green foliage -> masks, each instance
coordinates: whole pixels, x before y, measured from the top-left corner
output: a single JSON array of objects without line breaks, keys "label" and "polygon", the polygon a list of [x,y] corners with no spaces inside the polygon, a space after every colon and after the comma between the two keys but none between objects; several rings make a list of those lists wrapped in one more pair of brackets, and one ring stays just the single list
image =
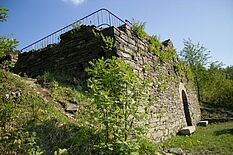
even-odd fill
[{"label": "green foliage", "polygon": [[195,44],[189,39],[188,40],[184,40],[184,47],[183,49],[180,53],[181,58],[187,62],[188,64],[193,70],[198,69],[199,66],[203,66],[208,64],[208,59],[210,58],[209,53],[205,47],[199,43]]},{"label": "green foliage", "polygon": [[40,109],[44,107],[40,102],[44,102],[34,93],[30,91],[25,86],[23,82],[19,81],[17,77],[12,75],[4,70],[0,70],[0,73],[4,76],[1,78],[0,91],[0,147],[1,153],[6,154],[13,154],[16,152],[23,154],[40,154],[40,150],[35,144],[35,138],[34,134],[23,130],[21,127],[28,121],[33,121],[37,119],[41,113]]},{"label": "green foliage", "polygon": [[175,49],[171,48],[170,48],[166,50],[162,52],[161,52],[160,56],[159,56],[162,61],[166,63],[167,62],[168,62],[174,58],[176,58],[176,53]]},{"label": "green foliage", "polygon": [[[188,65],[187,69],[191,69],[193,76],[194,82],[197,88],[198,96],[199,101],[200,101],[211,104],[225,107],[224,106],[232,108],[233,86],[233,81],[231,78],[231,68],[229,68],[223,69],[221,63],[219,64],[215,62],[210,64],[210,67],[207,68],[206,66],[209,62],[208,63],[209,56],[209,52],[207,52],[206,48],[200,45],[199,43],[195,45],[189,40],[187,41],[183,41],[185,46],[181,53],[181,56],[183,59]],[[180,70],[186,71],[185,70],[183,65],[182,65],[177,64],[173,67],[180,72]]]},{"label": "green foliage", "polygon": [[0,36],[0,57],[1,57],[14,51],[16,47],[18,44],[19,43],[15,40],[17,39],[12,39],[2,36]]},{"label": "green foliage", "polygon": [[145,27],[146,23],[144,22],[134,21],[136,20],[132,19],[132,25],[133,25],[132,29],[134,33],[138,38],[144,40],[142,39],[146,39],[147,35],[145,31]]},{"label": "green foliage", "polygon": [[179,147],[186,151],[185,152],[185,153],[190,154],[212,154],[227,155],[231,155],[233,150],[232,144],[233,142],[233,129],[232,131],[233,122],[231,121],[232,122],[219,123],[215,124],[211,124],[206,127],[198,127],[196,132],[192,135],[188,136],[178,136],[174,137],[164,144],[164,147],[169,148]]},{"label": "green foliage", "polygon": [[[44,101],[36,92],[25,83],[23,79],[11,73],[4,70],[0,69],[0,133],[0,150],[2,154],[49,154],[59,148],[65,148],[70,146],[67,143],[71,136],[71,126],[64,129],[59,124],[64,124],[68,123],[67,118],[53,106]],[[51,118],[56,118],[60,121],[51,121]],[[52,123],[45,123],[47,122],[54,122]],[[19,91],[18,95],[15,94]]]},{"label": "green foliage", "polygon": [[[18,128],[14,129],[11,128],[13,127],[7,127],[9,128],[0,129],[0,137],[2,137],[2,139],[0,139],[1,144],[0,147],[1,153],[6,154],[16,154],[16,152],[20,154],[32,154],[39,155],[43,154],[43,152],[37,144],[36,139],[36,133],[34,132],[31,133],[22,129]],[[9,131],[10,128],[10,133]]]},{"label": "green foliage", "polygon": [[143,71],[146,72],[150,72],[152,70],[150,66],[148,65],[144,65],[143,67]]},{"label": "green foliage", "polygon": [[2,22],[6,21],[7,17],[7,12],[8,10],[7,9],[0,6],[0,22]]},{"label": "green foliage", "polygon": [[112,51],[114,49],[115,45],[115,41],[113,37],[101,35],[102,41],[103,43],[101,47],[106,51]]},{"label": "green foliage", "polygon": [[[15,39],[11,39],[7,37],[1,36],[0,37],[0,58],[6,54],[11,53],[9,52],[13,52],[13,51],[16,47],[18,43]],[[7,16],[7,12],[8,10],[0,6],[0,22],[6,21]]]},{"label": "green foliage", "polygon": [[8,99],[6,98],[8,98],[7,95],[5,96],[1,96],[0,101],[0,126],[5,126],[5,124],[13,119],[14,119],[15,116],[14,107],[15,106],[14,101],[12,97]]},{"label": "green foliage", "polygon": [[65,105],[63,106],[67,106],[68,102],[74,103],[78,104],[77,103],[81,102],[85,98],[83,94],[71,87],[63,86],[56,81],[55,80],[50,83],[49,90],[51,91],[51,95],[53,99],[53,100],[58,101],[59,101]]},{"label": "green foliage", "polygon": [[162,50],[162,45],[159,40],[156,36],[152,36],[149,41],[149,45],[148,47],[150,52],[151,52],[160,58],[161,61],[165,63],[169,62],[169,60],[171,60],[176,57],[176,53],[175,50],[170,48],[165,50]]},{"label": "green foliage", "polygon": [[224,71],[227,75],[227,79],[228,78],[232,80],[233,80],[233,66],[227,66],[224,70],[223,68],[223,73]]},{"label": "green foliage", "polygon": [[[4,36],[0,36],[0,59],[7,54],[14,52],[14,49],[15,51],[17,44],[18,46],[18,41],[16,39],[12,39]],[[0,6],[0,22],[6,21],[7,16],[7,12],[8,10]],[[4,66],[2,68],[8,69],[12,67],[10,62],[6,60],[4,61],[5,60],[0,60],[2,64],[0,65]]]},{"label": "green foliage", "polygon": [[203,46],[199,44],[201,43],[194,44],[189,38],[188,40],[184,40],[184,47],[182,51],[180,53],[181,58],[186,62],[192,71],[194,76],[194,82],[197,89],[198,99],[200,102],[201,100],[201,94],[200,90],[202,85],[200,84],[203,79],[204,69],[205,71],[205,65],[209,64],[208,63],[209,55],[209,51]]},{"label": "green foliage", "polygon": [[158,146],[153,142],[147,138],[141,138],[140,140],[139,138],[139,143],[140,149],[139,154],[142,155],[151,155],[156,154],[159,150]]},{"label": "green foliage", "polygon": [[51,97],[53,101],[58,102],[65,108],[71,104],[82,104],[82,102],[86,102],[88,100],[87,97],[86,93],[83,91],[82,92],[83,87],[80,86],[81,83],[74,77],[68,74],[61,73],[54,71],[56,72],[45,72],[42,76],[38,76],[37,78],[37,82],[42,86],[48,89],[49,94]]},{"label": "green foliage", "polygon": [[228,76],[222,70],[219,66],[212,63],[208,69],[206,69],[203,75],[202,81],[200,82],[201,86],[200,88],[201,92],[202,100],[203,102],[207,102],[216,105],[225,107],[233,108],[233,84],[233,80],[229,79],[228,80]]},{"label": "green foliage", "polygon": [[187,63],[181,60],[177,62],[174,64],[174,69],[177,74],[181,77],[185,77],[186,78],[190,81],[193,81],[194,80],[194,76],[192,71],[191,69],[187,64]]},{"label": "green foliage", "polygon": [[148,91],[147,82],[142,82],[133,71],[132,67],[126,64],[122,59],[113,57],[114,58],[105,60],[102,58],[90,63],[90,67],[86,69],[87,72],[90,77],[88,80],[89,93],[93,98],[93,102],[81,106],[78,115],[79,119],[79,123],[92,129],[94,133],[95,133],[101,137],[96,145],[96,150],[100,151],[99,154],[128,154],[138,152],[140,148],[138,141],[138,138],[146,132],[147,128],[146,121],[148,116],[144,108],[148,106]]},{"label": "green foliage", "polygon": [[157,36],[151,36],[150,40],[149,41],[149,51],[157,55],[158,55],[158,54],[161,50],[162,46],[160,41],[159,40]]},{"label": "green foliage", "polygon": [[108,51],[112,51],[115,47],[115,40],[114,38],[110,36],[106,36],[101,33],[97,33],[99,32],[95,33],[95,37],[96,37],[100,44],[102,49],[106,52]]}]

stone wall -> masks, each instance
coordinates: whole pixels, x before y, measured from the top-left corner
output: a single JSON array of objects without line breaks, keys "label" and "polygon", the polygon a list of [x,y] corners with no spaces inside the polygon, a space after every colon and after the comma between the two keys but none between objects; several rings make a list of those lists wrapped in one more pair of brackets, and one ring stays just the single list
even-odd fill
[{"label": "stone wall", "polygon": [[[151,95],[155,100],[151,101],[153,108],[151,109],[150,118],[148,122],[151,126],[148,135],[156,142],[162,141],[167,139],[178,132],[183,127],[189,125],[196,125],[200,118],[200,110],[196,93],[191,86],[187,86],[186,79],[179,77],[174,68],[174,64],[178,61],[175,57],[167,63],[163,63],[160,58],[148,51],[148,40],[141,40],[136,37],[131,29],[128,25],[124,25],[118,28],[112,27],[103,30],[88,26],[82,26],[80,30],[75,35],[70,31],[62,35],[60,44],[56,45],[51,45],[43,49],[20,54],[15,67],[15,72],[20,73],[25,73],[31,76],[36,76],[41,74],[45,71],[57,70],[67,72],[82,80],[83,80],[87,77],[83,69],[88,65],[88,61],[102,57],[108,57],[114,55],[121,57],[129,64],[133,66],[135,72],[142,80],[146,78],[152,78],[153,82],[150,84],[151,90]],[[115,39],[116,48],[112,51],[108,51],[107,53],[102,49],[101,44],[95,34],[99,32],[111,36]],[[162,49],[174,48],[170,39],[163,42]]]},{"label": "stone wall", "polygon": [[89,61],[102,57],[107,57],[106,53],[102,50],[100,42],[96,35],[98,32],[111,34],[111,29],[102,30],[94,28],[94,26],[81,26],[78,32],[72,31],[72,30],[65,33],[60,36],[60,40],[61,40],[59,44],[55,44],[49,45],[45,48],[35,51],[31,51],[19,54],[17,63],[15,65],[14,72],[20,74],[26,74],[31,77],[35,77],[42,74],[47,71],[57,71],[71,74],[81,80],[83,80],[86,78],[86,74],[84,70],[87,66]]},{"label": "stone wall", "polygon": [[[157,98],[157,100],[153,102],[153,108],[151,112],[151,116],[149,120],[149,124],[153,127],[150,129],[149,136],[151,137],[156,141],[161,141],[165,140],[175,134],[183,127],[188,125],[186,120],[183,102],[182,89],[187,97],[188,110],[186,110],[189,114],[191,118],[191,125],[196,125],[200,118],[200,109],[196,93],[192,88],[192,86],[186,86],[186,79],[179,77],[174,68],[174,64],[179,60],[176,59],[170,60],[169,63],[164,63],[156,56],[149,51],[148,50],[148,41],[143,41],[134,36],[130,27],[124,25],[124,28],[119,28],[123,31],[119,31],[119,29],[114,29],[114,35],[115,33],[117,51],[116,52],[119,57],[123,57],[126,61],[128,63],[134,67],[135,73],[137,73],[142,80],[146,78],[151,78],[155,81],[150,85],[152,89],[151,95]],[[162,43],[164,51],[168,48],[173,48],[172,40],[167,40]]]}]

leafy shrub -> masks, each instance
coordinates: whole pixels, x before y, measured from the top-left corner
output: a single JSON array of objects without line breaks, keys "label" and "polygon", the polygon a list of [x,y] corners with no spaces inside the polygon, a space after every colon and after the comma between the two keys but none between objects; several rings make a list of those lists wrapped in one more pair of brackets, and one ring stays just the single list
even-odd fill
[{"label": "leafy shrub", "polygon": [[150,52],[151,52],[160,58],[161,61],[165,63],[170,62],[168,61],[176,57],[176,53],[174,49],[170,48],[165,50],[162,50],[162,45],[159,40],[156,36],[152,36],[149,41],[149,45],[148,47]]},{"label": "leafy shrub", "polygon": [[5,8],[0,6],[0,22],[6,21],[7,15],[7,11],[9,11]]},{"label": "leafy shrub", "polygon": [[5,55],[14,51],[18,43],[19,42],[15,40],[17,39],[12,39],[2,36],[0,38],[0,57],[4,56]]},{"label": "leafy shrub", "polygon": [[163,54],[162,53],[160,57],[163,62],[168,62],[174,58],[176,58],[176,53],[175,49],[171,48],[168,49],[162,52]]},{"label": "leafy shrub", "polygon": [[93,62],[90,62],[90,67],[86,69],[87,72],[90,78],[88,80],[89,94],[93,97],[93,101],[84,105],[80,108],[78,113],[79,121],[82,125],[93,129],[93,132],[100,137],[101,137],[96,145],[96,151],[100,154],[129,154],[139,152],[138,138],[146,133],[147,129],[146,121],[148,117],[145,107],[148,107],[149,89],[147,80],[141,81],[133,71],[132,67],[125,63],[122,59],[113,57],[112,59],[99,59]]},{"label": "leafy shrub", "polygon": [[115,42],[114,38],[109,36],[104,36],[102,33],[101,35],[102,41],[102,45],[101,46],[104,50],[105,51],[109,51],[113,50],[113,49],[115,46]]},{"label": "leafy shrub", "polygon": [[[11,98],[6,99],[6,97],[5,95],[5,97],[1,96],[0,101],[0,126],[3,127],[4,127],[6,123],[11,121],[15,117],[15,113],[14,106],[15,108],[14,100]],[[4,98],[5,98],[5,99],[1,99]]]},{"label": "leafy shrub", "polygon": [[157,36],[151,36],[151,38],[149,40],[149,47],[148,47],[150,52],[155,53],[153,54],[158,55],[161,50],[162,46],[160,41],[159,40]]},{"label": "leafy shrub", "polygon": [[0,137],[2,137],[0,140],[1,144],[0,147],[1,153],[6,154],[16,154],[16,152],[20,154],[32,154],[39,155],[43,154],[43,152],[37,144],[36,139],[36,133],[34,132],[31,133],[20,128],[14,128],[9,126],[8,128],[11,128],[10,132],[7,128],[3,129],[0,129]]},{"label": "leafy shrub", "polygon": [[133,27],[132,28],[134,33],[137,37],[141,39],[145,39],[147,35],[145,31],[145,27],[146,23],[144,22],[134,21],[136,20],[132,19],[132,23]]},{"label": "leafy shrub", "polygon": [[105,51],[103,52],[112,51],[115,47],[115,40],[114,38],[110,36],[106,36],[103,34],[98,32],[94,32],[94,34],[97,40],[101,46],[101,48]]},{"label": "leafy shrub", "polygon": [[193,81],[194,77],[193,73],[191,69],[185,62],[180,60],[181,61],[179,61],[174,64],[174,69],[177,74],[182,77],[186,77],[189,81]]},{"label": "leafy shrub", "polygon": [[140,147],[139,152],[140,155],[152,155],[156,154],[159,150],[158,146],[150,140],[147,138],[142,137],[142,138],[139,139],[139,143],[138,141]]}]

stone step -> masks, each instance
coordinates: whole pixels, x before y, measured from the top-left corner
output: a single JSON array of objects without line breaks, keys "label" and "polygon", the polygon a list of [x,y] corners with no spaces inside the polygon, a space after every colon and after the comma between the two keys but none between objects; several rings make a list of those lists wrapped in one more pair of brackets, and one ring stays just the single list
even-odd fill
[{"label": "stone step", "polygon": [[65,111],[71,113],[73,113],[77,112],[78,108],[78,105],[76,104],[68,104],[66,107]]},{"label": "stone step", "polygon": [[189,126],[182,128],[179,133],[182,135],[190,135],[194,133],[196,129],[195,126]]},{"label": "stone step", "polygon": [[207,126],[208,125],[208,121],[199,121],[198,125],[201,126]]}]

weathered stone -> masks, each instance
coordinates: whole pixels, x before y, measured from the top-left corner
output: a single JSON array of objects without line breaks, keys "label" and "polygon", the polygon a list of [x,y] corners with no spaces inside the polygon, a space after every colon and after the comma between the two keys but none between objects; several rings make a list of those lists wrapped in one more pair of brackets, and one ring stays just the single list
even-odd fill
[{"label": "weathered stone", "polygon": [[177,155],[184,155],[185,154],[183,150],[180,148],[171,148],[168,150],[170,154],[171,153]]},{"label": "weathered stone", "polygon": [[190,135],[194,133],[196,129],[195,126],[188,126],[186,127],[185,127],[180,130],[180,134],[185,135]]},{"label": "weathered stone", "polygon": [[21,95],[21,94],[20,90],[16,90],[18,91],[11,92],[11,95],[15,98],[22,96]]},{"label": "weathered stone", "polygon": [[[134,73],[136,73],[142,82],[146,79],[151,79],[149,95],[150,95],[150,104],[153,105],[152,112],[149,112],[151,119],[147,120],[151,127],[148,135],[158,142],[164,140],[177,133],[182,126],[186,124],[188,119],[194,125],[199,121],[200,113],[196,92],[191,89],[185,89],[185,79],[182,79],[184,81],[183,86],[179,85],[179,81],[180,77],[174,73],[174,65],[176,62],[172,60],[168,63],[160,63],[160,58],[152,53],[148,52],[148,41],[139,39],[134,36],[131,27],[127,26],[124,26],[118,29],[113,27],[102,29],[98,29],[94,27],[85,27],[73,37],[71,32],[67,32],[61,36],[61,40],[60,44],[53,46],[49,46],[43,49],[38,50],[34,52],[20,53],[14,69],[16,73],[25,73],[29,76],[35,76],[43,74],[46,71],[51,71],[55,70],[65,72],[75,77],[74,83],[80,84],[87,79],[85,68],[88,67],[88,62],[102,57],[110,58],[112,56],[117,56],[123,58],[126,63],[130,64],[133,68]],[[95,36],[94,32],[97,33],[101,32],[105,35],[112,36],[115,40],[115,48],[111,51],[104,51],[99,41]],[[77,111],[78,107],[77,104],[69,104],[73,102],[65,101],[64,102],[60,102],[67,111],[73,112]],[[163,49],[173,48],[172,42],[169,40],[163,42]],[[184,100],[182,97],[182,91],[185,91],[187,103],[189,108],[184,111]],[[143,74],[143,70],[146,65],[148,70]],[[185,114],[190,114],[190,118],[187,119]]]},{"label": "weathered stone", "polygon": [[76,104],[72,104],[70,103],[67,105],[65,110],[68,112],[73,113],[77,111],[78,109],[78,105]]},{"label": "weathered stone", "polygon": [[199,124],[197,125],[202,126],[207,126],[208,125],[208,121],[201,121],[197,123]]},{"label": "weathered stone", "polygon": [[163,50],[166,50],[170,48],[173,48],[173,44],[171,40],[169,39],[167,40],[166,40],[162,42],[163,48]]},{"label": "weathered stone", "polygon": [[10,96],[9,94],[5,94],[5,99],[7,99],[8,100]]},{"label": "weathered stone", "polygon": [[131,55],[124,52],[118,50],[117,53],[118,56],[125,58],[131,58]]}]

